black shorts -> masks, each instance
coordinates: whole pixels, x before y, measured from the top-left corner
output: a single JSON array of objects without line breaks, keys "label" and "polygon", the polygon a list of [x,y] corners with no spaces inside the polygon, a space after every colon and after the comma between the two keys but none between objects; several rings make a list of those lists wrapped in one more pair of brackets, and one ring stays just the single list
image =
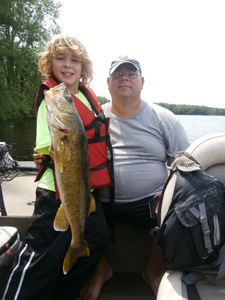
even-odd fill
[{"label": "black shorts", "polygon": [[104,210],[107,219],[108,219],[113,215],[115,219],[121,222],[137,226],[143,228],[149,229],[154,228],[157,226],[157,221],[156,216],[154,213],[155,208],[158,202],[158,198],[148,197],[134,202],[121,204],[115,204],[114,202],[114,207],[112,207],[112,205],[108,203],[102,203],[102,206]]}]

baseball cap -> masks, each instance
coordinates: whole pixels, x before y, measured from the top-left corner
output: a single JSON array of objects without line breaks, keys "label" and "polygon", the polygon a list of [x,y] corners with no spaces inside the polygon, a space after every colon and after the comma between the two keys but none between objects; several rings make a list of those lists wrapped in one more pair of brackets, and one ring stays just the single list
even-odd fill
[{"label": "baseball cap", "polygon": [[136,58],[129,56],[119,56],[116,60],[112,61],[109,72],[110,75],[121,65],[126,63],[131,64],[141,73],[142,73],[140,64]]}]

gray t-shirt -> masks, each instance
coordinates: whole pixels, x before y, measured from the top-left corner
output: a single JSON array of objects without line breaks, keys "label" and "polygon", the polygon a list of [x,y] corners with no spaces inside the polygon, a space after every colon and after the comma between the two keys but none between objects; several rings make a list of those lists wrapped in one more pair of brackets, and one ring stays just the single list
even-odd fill
[{"label": "gray t-shirt", "polygon": [[[120,118],[115,116],[109,109],[109,102],[102,106],[106,116],[110,117],[110,134],[113,150],[115,190],[115,203],[122,203],[136,201],[153,195],[162,189],[168,175],[166,163],[170,164],[174,159],[178,151],[185,150],[189,145],[186,134],[177,117],[172,112],[157,105],[147,103],[143,102],[142,106],[136,114],[128,118]],[[108,202],[109,197],[107,187],[100,189],[100,195],[103,202]]]}]

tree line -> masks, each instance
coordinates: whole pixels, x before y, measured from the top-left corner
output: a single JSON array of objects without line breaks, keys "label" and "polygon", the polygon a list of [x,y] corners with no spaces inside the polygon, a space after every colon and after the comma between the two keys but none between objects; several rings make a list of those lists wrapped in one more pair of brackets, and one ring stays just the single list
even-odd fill
[{"label": "tree line", "polygon": [[177,115],[225,115],[225,109],[221,108],[217,108],[204,106],[191,105],[177,104],[170,104],[162,102],[157,103],[157,104],[168,109]]},{"label": "tree line", "polygon": [[[38,59],[38,55],[51,37],[52,35],[60,33],[60,29],[57,24],[57,20],[59,16],[59,8],[61,4],[55,0],[1,0],[0,11],[0,120],[27,118],[34,117],[34,104],[37,88],[43,80],[37,65]],[[160,105],[167,108],[176,114],[225,115],[225,109],[211,108],[205,106],[179,105],[163,103],[157,103]],[[106,97],[99,96],[100,104],[110,101]]]},{"label": "tree line", "polygon": [[[177,115],[225,115],[225,109],[221,108],[216,108],[204,106],[177,104],[170,104],[162,102],[158,102],[160,103],[154,103],[168,109]],[[103,97],[99,96],[98,98],[101,104],[103,104],[107,102],[110,102],[110,100],[105,97]]]}]

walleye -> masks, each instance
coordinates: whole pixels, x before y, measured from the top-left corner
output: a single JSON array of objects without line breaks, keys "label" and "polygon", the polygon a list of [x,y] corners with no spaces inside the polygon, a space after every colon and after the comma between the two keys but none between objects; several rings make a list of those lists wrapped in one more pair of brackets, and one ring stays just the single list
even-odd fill
[{"label": "walleye", "polygon": [[84,229],[86,220],[89,214],[95,210],[95,201],[90,192],[90,171],[87,140],[85,134],[84,127],[73,101],[72,97],[66,85],[63,83],[45,92],[45,99],[47,111],[47,120],[51,137],[51,145],[50,154],[54,160],[56,180],[59,191],[60,197],[62,203],[56,215],[54,222],[54,229],[58,231],[66,231],[70,225],[72,236],[71,243],[63,262],[63,271],[66,275],[79,256],[80,257],[89,255],[89,249],[87,243],[84,239]]}]

